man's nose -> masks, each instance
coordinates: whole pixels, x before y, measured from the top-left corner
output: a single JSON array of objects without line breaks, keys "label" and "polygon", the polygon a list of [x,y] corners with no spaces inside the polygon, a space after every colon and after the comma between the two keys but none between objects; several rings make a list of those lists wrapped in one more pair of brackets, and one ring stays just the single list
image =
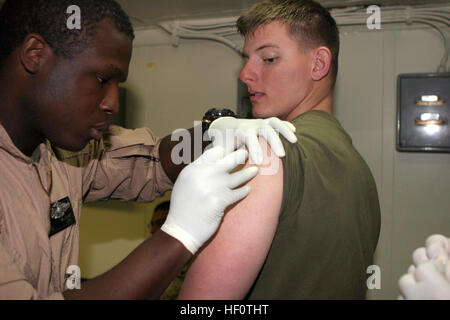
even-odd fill
[{"label": "man's nose", "polygon": [[241,71],[240,76],[241,81],[247,84],[248,84],[253,81],[255,81],[257,77],[254,66],[253,67],[252,63],[249,61],[248,60]]},{"label": "man's nose", "polygon": [[109,115],[113,115],[118,113],[119,109],[119,87],[116,85],[112,85],[107,92],[107,93],[100,105],[101,110],[107,114]]}]

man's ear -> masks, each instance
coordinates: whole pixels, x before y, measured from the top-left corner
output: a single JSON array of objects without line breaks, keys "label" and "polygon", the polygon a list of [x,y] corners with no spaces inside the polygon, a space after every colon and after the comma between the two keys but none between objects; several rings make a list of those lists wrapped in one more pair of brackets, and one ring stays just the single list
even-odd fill
[{"label": "man's ear", "polygon": [[42,37],[38,34],[29,34],[25,39],[22,44],[19,50],[19,58],[23,66],[28,73],[34,74],[38,72],[43,60],[48,53],[48,45]]},{"label": "man's ear", "polygon": [[311,74],[313,80],[318,81],[324,78],[329,73],[331,65],[332,57],[331,51],[326,47],[321,46],[323,47],[316,48],[313,53],[313,66]]}]

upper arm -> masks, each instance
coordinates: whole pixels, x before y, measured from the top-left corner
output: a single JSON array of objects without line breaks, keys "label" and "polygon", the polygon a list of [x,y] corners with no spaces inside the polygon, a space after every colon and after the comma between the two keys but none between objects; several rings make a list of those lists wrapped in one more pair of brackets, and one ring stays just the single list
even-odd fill
[{"label": "upper arm", "polygon": [[173,187],[173,182],[167,177],[159,159],[160,140],[148,128],[141,128],[132,130],[111,125],[109,135],[104,137],[105,151],[93,158],[84,170],[83,179],[83,194],[85,202],[89,202],[108,199],[118,199],[126,201],[151,201]]},{"label": "upper arm", "polygon": [[251,186],[251,192],[247,197],[234,206],[227,212],[217,234],[213,238],[198,254],[188,272],[178,299],[240,299],[244,298],[255,280],[266,258],[276,230],[281,206],[283,190],[283,169],[281,160],[272,153],[265,140],[259,139],[264,151],[264,165],[260,167],[259,174],[246,185]]}]

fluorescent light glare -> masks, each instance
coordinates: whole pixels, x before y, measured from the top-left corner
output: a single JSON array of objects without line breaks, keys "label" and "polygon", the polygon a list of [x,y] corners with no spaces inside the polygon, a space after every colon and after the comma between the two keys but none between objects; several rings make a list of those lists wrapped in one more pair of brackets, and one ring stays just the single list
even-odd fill
[{"label": "fluorescent light glare", "polygon": [[437,102],[439,99],[437,95],[422,95],[421,97],[421,101],[424,102]]}]

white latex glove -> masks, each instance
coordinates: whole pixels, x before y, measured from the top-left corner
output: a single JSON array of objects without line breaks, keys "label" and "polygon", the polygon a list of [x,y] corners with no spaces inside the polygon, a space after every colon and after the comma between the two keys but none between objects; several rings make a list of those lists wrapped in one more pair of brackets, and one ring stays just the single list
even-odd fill
[{"label": "white latex glove", "polygon": [[418,267],[410,268],[410,272],[401,277],[398,284],[402,295],[399,299],[426,300],[450,299],[450,284],[445,275],[445,274],[450,272],[449,265],[444,265],[440,262],[434,259],[421,263]]},{"label": "white latex glove", "polygon": [[426,243],[426,250],[427,256],[431,259],[435,259],[439,261],[443,264],[447,264],[448,259],[449,255],[449,239],[442,235],[437,234],[431,236],[427,238]]},{"label": "white latex glove", "polygon": [[426,247],[420,247],[413,252],[413,264],[408,268],[408,273],[401,277],[398,284],[403,295],[399,298],[414,299],[450,299],[450,264],[448,264],[449,248],[449,239],[441,235],[432,235],[426,239]]},{"label": "white latex glove", "polygon": [[256,164],[262,164],[263,160],[263,152],[258,140],[258,135],[264,138],[278,157],[285,157],[285,151],[276,130],[292,143],[296,143],[297,139],[294,133],[296,129],[294,125],[287,121],[283,121],[275,117],[264,119],[239,119],[232,117],[221,117],[212,122],[209,128],[208,133],[213,142],[213,146],[223,146],[227,153],[232,151],[240,147],[245,144],[249,150],[250,156]]},{"label": "white latex glove", "polygon": [[[413,265],[411,265],[408,272],[410,273],[414,272],[415,268],[424,263],[430,260],[434,259],[438,261],[443,265],[447,264],[449,252],[449,239],[444,236],[440,235],[433,235],[428,237],[425,243],[426,247],[421,247],[415,250],[412,255],[413,259]],[[447,278],[450,280],[450,277]]]},{"label": "white latex glove", "polygon": [[183,169],[180,173],[173,188],[169,213],[167,218],[161,229],[184,244],[187,249],[193,254],[215,233],[222,219],[226,207],[246,197],[251,188],[247,186],[232,190],[254,177],[258,171],[258,167],[252,167],[230,174],[229,172],[239,164],[244,164],[249,152],[245,150],[239,150],[225,156],[225,149],[219,146],[207,150],[195,161]]}]

